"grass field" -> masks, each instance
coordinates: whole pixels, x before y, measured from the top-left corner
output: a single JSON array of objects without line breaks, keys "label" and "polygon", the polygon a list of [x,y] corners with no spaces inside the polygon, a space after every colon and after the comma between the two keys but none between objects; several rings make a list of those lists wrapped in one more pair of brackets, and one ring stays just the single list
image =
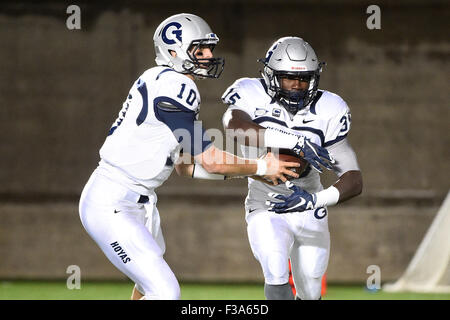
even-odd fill
[{"label": "grass field", "polygon": [[[55,281],[46,282],[42,281],[2,281],[0,284],[0,300],[93,300],[97,299],[104,300],[124,300],[129,299],[133,285],[129,282],[83,282],[80,289],[68,290],[64,281],[59,282]],[[181,287],[182,299],[187,300],[264,300],[263,284],[214,284],[182,283]],[[370,292],[363,286],[337,286],[329,285],[324,300],[444,300],[450,300],[450,294],[397,293],[387,293],[382,291],[374,292]]]}]

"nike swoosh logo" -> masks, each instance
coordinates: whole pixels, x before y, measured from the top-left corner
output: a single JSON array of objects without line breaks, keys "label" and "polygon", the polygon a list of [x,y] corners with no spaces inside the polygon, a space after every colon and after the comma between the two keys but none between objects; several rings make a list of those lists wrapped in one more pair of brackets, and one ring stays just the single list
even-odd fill
[{"label": "nike swoosh logo", "polygon": [[249,209],[248,213],[249,212],[250,213],[256,210],[257,209]]},{"label": "nike swoosh logo", "polygon": [[302,123],[303,121],[303,125],[304,124],[314,121],[315,120],[307,120],[303,119]]},{"label": "nike swoosh logo", "polygon": [[114,213],[119,213],[120,211],[121,210],[116,210],[115,208]]}]

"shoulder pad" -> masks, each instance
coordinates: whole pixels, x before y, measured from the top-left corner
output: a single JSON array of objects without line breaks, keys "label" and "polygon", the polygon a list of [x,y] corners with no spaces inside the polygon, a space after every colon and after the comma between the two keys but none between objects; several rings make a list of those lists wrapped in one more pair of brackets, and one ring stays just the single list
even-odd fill
[{"label": "shoulder pad", "polygon": [[333,117],[337,115],[340,115],[349,111],[349,109],[345,101],[338,95],[328,91],[324,90],[319,90],[314,102],[311,104],[310,111],[315,114],[321,115],[328,118]]}]

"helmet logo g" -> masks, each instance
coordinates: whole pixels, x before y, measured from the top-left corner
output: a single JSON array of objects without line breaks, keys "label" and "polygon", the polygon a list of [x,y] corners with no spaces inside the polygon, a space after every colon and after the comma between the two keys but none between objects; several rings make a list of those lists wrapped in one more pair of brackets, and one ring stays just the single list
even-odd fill
[{"label": "helmet logo g", "polygon": [[177,42],[173,39],[174,37],[167,38],[167,32],[170,27],[174,27],[177,28],[170,33],[170,34],[175,35],[175,38],[179,40],[181,43],[182,39],[182,32],[181,28],[182,26],[180,23],[176,22],[171,22],[164,27],[162,31],[162,39],[164,42],[165,43],[171,45],[171,44],[175,44]]}]

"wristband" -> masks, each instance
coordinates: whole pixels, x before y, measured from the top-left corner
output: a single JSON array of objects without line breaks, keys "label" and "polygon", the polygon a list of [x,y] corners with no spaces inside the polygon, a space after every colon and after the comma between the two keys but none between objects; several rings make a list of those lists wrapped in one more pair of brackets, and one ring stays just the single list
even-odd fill
[{"label": "wristband", "polygon": [[257,162],[257,166],[256,175],[262,176],[266,174],[267,170],[267,162],[263,159],[258,159]]},{"label": "wristband", "polygon": [[206,171],[202,166],[198,164],[194,164],[192,176],[192,178],[200,179],[213,180],[225,180],[226,178],[226,176],[218,174],[212,174]]},{"label": "wristband", "polygon": [[338,201],[340,196],[339,190],[335,187],[334,186],[330,186],[330,187],[326,189],[319,192],[315,193],[316,197],[316,201],[315,208],[318,208],[327,206],[331,206],[337,204]]}]

